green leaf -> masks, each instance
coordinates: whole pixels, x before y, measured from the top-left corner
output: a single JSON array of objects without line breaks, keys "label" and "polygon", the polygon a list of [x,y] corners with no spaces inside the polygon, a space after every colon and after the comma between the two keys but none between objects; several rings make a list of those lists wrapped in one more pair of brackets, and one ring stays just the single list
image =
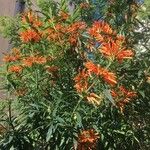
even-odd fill
[{"label": "green leaf", "polygon": [[108,89],[104,90],[104,94],[108,99],[114,106],[116,105],[114,100],[113,100],[112,96],[110,92],[110,90],[106,90]]},{"label": "green leaf", "polygon": [[113,130],[113,132],[118,133],[123,135],[127,134],[123,131],[115,130]]},{"label": "green leaf", "polygon": [[80,114],[77,112],[75,114],[77,121],[78,126],[81,127],[83,126],[82,122],[82,118]]},{"label": "green leaf", "polygon": [[52,124],[48,130],[46,138],[46,142],[48,142],[52,136],[53,130],[53,126]]},{"label": "green leaf", "polygon": [[73,146],[75,150],[77,150],[78,143],[76,139],[73,139],[73,143],[74,145]]},{"label": "green leaf", "polygon": [[144,98],[145,98],[145,94],[144,91],[139,91],[140,95]]},{"label": "green leaf", "polygon": [[65,140],[64,136],[63,138],[62,136],[60,146],[62,146],[64,144]]}]

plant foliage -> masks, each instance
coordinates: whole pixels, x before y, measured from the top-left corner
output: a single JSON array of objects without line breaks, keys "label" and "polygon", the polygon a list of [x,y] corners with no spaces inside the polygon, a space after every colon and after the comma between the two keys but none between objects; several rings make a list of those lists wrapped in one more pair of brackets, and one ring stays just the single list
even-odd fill
[{"label": "plant foliage", "polygon": [[[11,149],[20,150],[95,150],[103,149],[108,150],[126,149],[145,150],[149,148],[149,111],[150,73],[149,48],[143,54],[138,46],[140,42],[136,28],[139,23],[137,16],[142,5],[135,1],[115,0],[95,0],[71,2],[67,0],[62,0],[58,2],[51,0],[37,0],[38,10],[33,10],[30,1],[28,1],[29,6],[27,10],[21,14],[13,22],[8,18],[2,18],[0,29],[4,30],[4,35],[12,41],[13,48],[9,54],[4,54],[5,68],[5,76],[6,84],[4,88],[8,91],[6,102],[1,109],[0,132],[0,149],[5,150]],[[11,22],[11,25],[6,23]]]}]

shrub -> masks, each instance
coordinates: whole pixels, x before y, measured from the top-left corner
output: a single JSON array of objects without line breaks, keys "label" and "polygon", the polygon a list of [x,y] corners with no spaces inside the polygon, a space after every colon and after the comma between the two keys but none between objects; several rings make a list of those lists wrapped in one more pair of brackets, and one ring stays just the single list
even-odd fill
[{"label": "shrub", "polygon": [[[144,76],[145,69],[137,68],[143,64],[138,61],[138,58],[134,49],[133,26],[136,12],[138,8],[135,2],[123,4],[124,1],[97,1],[97,3],[78,1],[74,4],[75,7],[73,12],[69,12],[68,5],[68,1],[63,0],[59,3],[52,1],[39,0],[38,5],[40,9],[37,11],[32,10],[31,7],[17,18],[17,22],[13,27],[15,32],[11,37],[13,48],[9,54],[5,54],[4,59],[6,66],[6,78],[7,82],[6,87],[8,91],[8,115],[4,116],[1,123],[3,130],[0,143],[0,149],[13,149],[21,150],[32,149],[44,150],[53,149],[68,150],[75,149],[79,150],[102,149],[140,149],[148,147],[148,142],[143,144],[140,135],[148,139],[147,126],[141,124],[141,113],[146,114],[146,111],[142,112],[140,107],[145,108],[145,100],[149,99],[144,95],[148,93],[148,86],[149,77]],[[92,18],[101,13],[104,18]],[[118,8],[121,13],[117,14]],[[103,7],[103,11],[98,10]],[[121,17],[119,22],[117,17]],[[146,73],[149,74],[149,68]],[[103,4],[107,3],[107,7]],[[102,6],[97,7],[97,4]]]}]

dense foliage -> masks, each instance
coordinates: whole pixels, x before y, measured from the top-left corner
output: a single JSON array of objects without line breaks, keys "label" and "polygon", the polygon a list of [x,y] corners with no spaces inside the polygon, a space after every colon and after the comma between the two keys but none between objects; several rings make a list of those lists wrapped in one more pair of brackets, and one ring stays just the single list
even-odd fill
[{"label": "dense foliage", "polygon": [[[103,149],[104,150],[144,150],[149,149],[150,145],[149,140],[149,115],[150,71],[149,48],[145,49],[138,44],[148,37],[149,26],[142,27],[146,30],[145,34],[138,31],[139,27],[142,23],[144,18],[148,22],[148,15],[137,15],[143,6],[140,2],[135,1],[117,0],[92,0],[86,1],[82,0],[78,0],[74,3],[67,0],[61,0],[59,3],[52,0],[37,0],[38,10],[33,10],[30,1],[28,1],[28,8],[23,14],[16,16],[15,20],[3,17],[1,20],[1,28],[4,35],[9,38],[12,44],[12,51],[8,54],[4,54],[5,70],[4,74],[6,82],[4,88],[7,89],[7,96],[3,105],[1,105],[0,135],[0,149],[5,150],[11,149],[20,150],[95,150]],[[142,41],[138,36],[143,36]],[[75,8],[71,10],[70,6]]]}]

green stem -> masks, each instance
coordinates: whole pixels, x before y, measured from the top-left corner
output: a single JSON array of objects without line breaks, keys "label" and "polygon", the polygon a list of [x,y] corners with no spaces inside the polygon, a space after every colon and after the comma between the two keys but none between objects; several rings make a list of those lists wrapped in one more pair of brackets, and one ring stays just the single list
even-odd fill
[{"label": "green stem", "polygon": [[36,82],[36,89],[38,89],[38,70],[36,70],[36,80],[35,78]]},{"label": "green stem", "polygon": [[82,100],[82,98],[80,98],[78,102],[73,111],[71,117],[72,118],[79,105]]},{"label": "green stem", "polygon": [[[11,127],[14,131],[15,129],[15,128],[12,122],[12,109],[11,105],[12,107],[12,102],[10,96],[11,98],[11,95],[9,89],[8,90],[7,94],[8,106],[8,115],[9,125],[9,129]],[[12,87],[13,88],[14,88],[12,84],[11,83],[10,81],[9,83],[8,76],[8,72],[6,76],[7,85],[10,83]],[[8,67],[7,66],[7,68],[8,68]]]},{"label": "green stem", "polygon": [[107,70],[111,65],[112,63],[112,61],[109,61],[108,65],[106,67]]}]

